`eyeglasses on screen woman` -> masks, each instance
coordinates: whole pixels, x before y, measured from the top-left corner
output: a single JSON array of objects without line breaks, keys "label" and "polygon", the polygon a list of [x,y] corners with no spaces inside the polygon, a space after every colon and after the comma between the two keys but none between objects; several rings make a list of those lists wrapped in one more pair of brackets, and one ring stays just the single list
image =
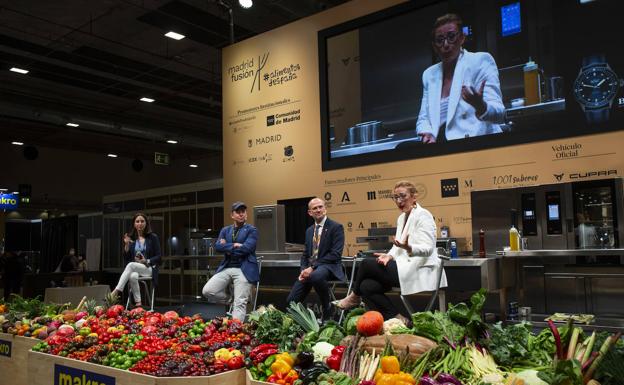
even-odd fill
[{"label": "eyeglasses on screen woman", "polygon": [[450,32],[449,32],[445,35],[439,35],[435,37],[433,41],[436,47],[441,47],[444,45],[445,41],[449,44],[453,44],[456,43],[461,34],[460,32],[452,31]]}]

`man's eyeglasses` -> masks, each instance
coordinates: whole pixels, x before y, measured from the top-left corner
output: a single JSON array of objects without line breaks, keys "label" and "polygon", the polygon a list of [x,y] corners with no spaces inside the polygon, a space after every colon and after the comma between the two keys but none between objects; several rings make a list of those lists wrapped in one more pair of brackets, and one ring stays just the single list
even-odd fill
[{"label": "man's eyeglasses", "polygon": [[445,35],[439,35],[435,37],[433,43],[434,41],[435,46],[439,47],[443,46],[445,41],[449,43],[447,44],[452,44],[456,43],[458,39],[461,35],[461,33],[452,31],[453,32],[450,32]]},{"label": "man's eyeglasses", "polygon": [[409,195],[407,194],[398,194],[396,195],[392,195],[391,198],[394,201],[403,201],[407,199],[408,199]]}]

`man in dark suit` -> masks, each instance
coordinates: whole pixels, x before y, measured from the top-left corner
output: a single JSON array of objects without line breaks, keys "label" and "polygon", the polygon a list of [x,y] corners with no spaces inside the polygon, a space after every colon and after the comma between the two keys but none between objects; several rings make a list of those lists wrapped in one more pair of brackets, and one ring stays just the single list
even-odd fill
[{"label": "man in dark suit", "polygon": [[[202,291],[203,296],[212,302],[223,303],[228,303],[233,300],[233,308],[232,317],[244,321],[246,314],[247,304],[251,296],[252,285],[259,280],[259,269],[255,253],[258,236],[258,230],[253,226],[246,223],[247,217],[247,208],[245,203],[239,201],[232,204],[231,217],[235,224],[221,228],[215,247],[216,251],[224,254],[224,259],[217,268],[217,273],[207,282]],[[233,297],[229,294],[231,284],[233,288]]]},{"label": "man in dark suit", "polygon": [[321,198],[313,198],[308,205],[308,214],[313,218],[315,223],[306,230],[305,249],[301,259],[301,272],[287,299],[287,303],[294,302],[302,302],[313,287],[318,295],[322,306],[323,319],[329,318],[331,309],[328,281],[336,279],[344,281],[345,277],[341,260],[344,244],[344,231],[342,225],[328,218],[325,203]]}]

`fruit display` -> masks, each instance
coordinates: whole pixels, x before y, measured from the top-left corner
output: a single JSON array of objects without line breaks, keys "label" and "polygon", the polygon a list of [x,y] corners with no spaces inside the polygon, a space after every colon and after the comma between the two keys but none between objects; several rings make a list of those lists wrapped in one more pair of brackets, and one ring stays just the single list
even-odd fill
[{"label": "fruit display", "polygon": [[198,315],[191,317],[181,317],[176,312],[158,313],[137,308],[130,311],[117,308],[115,304],[99,317],[90,315],[78,328],[66,324],[53,335],[33,347],[32,350],[75,359],[159,377],[180,376],[206,376],[243,367],[246,354],[251,348],[250,326],[234,319],[218,318],[207,321]]},{"label": "fruit display", "polygon": [[77,309],[43,304],[35,300],[19,299],[3,306],[3,327],[15,334],[43,339],[31,350],[137,373],[160,377],[208,376],[246,367],[253,381],[289,385],[548,385],[617,384],[621,378],[618,371],[624,356],[624,345],[619,334],[597,333],[587,335],[571,322],[558,325],[553,324],[536,334],[529,323],[487,325],[481,317],[486,292],[481,291],[473,295],[469,303],[450,304],[447,312],[421,312],[412,314],[410,326],[398,320],[385,321],[378,312],[357,308],[347,314],[342,325],[331,321],[320,325],[311,312],[300,304],[293,304],[284,312],[271,306],[262,307],[250,315],[248,324],[229,318],[204,319],[199,315],[183,317],[172,311],[160,313],[137,308],[129,311],[122,306],[110,303],[104,307],[98,307],[86,300]]}]

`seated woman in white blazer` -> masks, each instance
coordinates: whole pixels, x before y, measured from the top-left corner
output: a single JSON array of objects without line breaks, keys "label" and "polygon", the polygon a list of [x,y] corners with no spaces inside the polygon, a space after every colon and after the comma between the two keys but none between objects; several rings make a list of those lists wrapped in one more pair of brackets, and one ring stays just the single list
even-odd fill
[{"label": "seated woman in white blazer", "polygon": [[498,123],[504,123],[505,108],[502,100],[497,65],[489,53],[482,52],[472,53],[461,48],[466,38],[463,34],[461,18],[454,14],[448,14],[438,18],[434,24],[432,35],[432,46],[441,61],[427,68],[422,75],[423,91],[421,106],[416,126],[417,134],[421,136],[424,143],[433,143],[503,132]]},{"label": "seated woman in white blazer", "polygon": [[[348,309],[359,305],[362,300],[372,309],[381,312],[385,319],[396,318],[405,319],[397,310],[385,293],[389,291],[394,287],[400,287],[402,295],[407,295],[425,291],[432,291],[436,289],[438,272],[441,268],[441,260],[437,257],[436,238],[436,227],[434,219],[430,212],[416,203],[417,192],[414,184],[408,181],[399,181],[394,187],[392,198],[401,212],[397,222],[397,229],[393,247],[386,253],[376,253],[377,259],[370,258],[366,259],[359,265],[352,293],[340,301],[336,301],[336,306],[342,309]],[[447,287],[446,277],[443,271],[442,276],[441,287]]]}]

